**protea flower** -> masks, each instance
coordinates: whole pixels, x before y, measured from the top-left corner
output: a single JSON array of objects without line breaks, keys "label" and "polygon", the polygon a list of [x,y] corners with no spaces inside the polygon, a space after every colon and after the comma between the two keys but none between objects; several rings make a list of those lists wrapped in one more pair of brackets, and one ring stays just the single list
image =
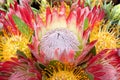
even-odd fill
[{"label": "protea flower", "polygon": [[111,23],[109,22],[105,22],[107,23],[103,22],[99,23],[98,21],[98,25],[97,23],[95,27],[94,25],[94,28],[91,34],[90,35],[90,41],[97,40],[97,42],[95,46],[96,48],[97,53],[99,53],[101,50],[108,49],[120,48],[119,40],[120,42],[119,35],[119,26],[115,25],[116,26],[111,25]]},{"label": "protea flower", "polygon": [[[102,20],[104,13],[100,8],[101,7],[95,7],[91,10],[90,11],[89,7],[80,7],[80,5],[74,9],[71,10],[68,16],[65,15],[65,8],[64,4],[62,4],[59,11],[55,8],[51,11],[49,7],[46,10],[46,21],[44,24],[42,20],[38,15],[37,19],[39,24],[35,26],[34,25],[35,35],[33,38],[33,42],[32,45],[29,45],[33,54],[40,62],[45,63],[48,61],[55,59],[55,60],[59,60],[64,56],[66,60],[71,61],[71,55],[78,57],[80,54],[85,56],[86,53],[89,52],[94,45],[96,41],[91,42],[93,43],[87,44],[90,31],[91,31],[96,21]],[[69,54],[69,52],[72,50],[76,52],[73,54]],[[87,50],[86,52],[82,54],[82,51],[83,53],[86,48]],[[88,27],[87,29],[85,28]],[[43,60],[45,61],[40,61]]]},{"label": "protea flower", "polygon": [[28,59],[25,57],[20,57],[20,59],[14,58],[12,58],[12,61],[8,61],[0,63],[0,79],[3,80],[41,80],[41,75],[40,71],[38,71],[34,65],[35,65],[35,61],[30,59]]},{"label": "protea flower", "polygon": [[0,21],[3,25],[4,29],[3,27],[3,35],[0,36],[0,61],[4,61],[9,60],[12,58],[10,57],[15,57],[16,55],[16,51],[19,50],[23,51],[28,57],[31,57],[30,51],[27,45],[28,44],[30,44],[30,39],[32,35],[33,31],[33,27],[35,23],[34,20],[34,15],[30,7],[31,6],[28,6],[27,2],[24,2],[23,5],[18,5],[16,1],[13,6],[11,3],[11,7],[10,7],[8,12],[6,13],[2,11],[1,10],[1,14],[0,18],[1,17]]},{"label": "protea flower", "polygon": [[[104,14],[104,12],[99,9],[101,8],[95,7],[91,10],[87,7],[80,7],[80,5],[79,5],[70,11],[70,13],[66,16],[64,3],[62,4],[58,11],[55,7],[54,9],[53,7],[52,12],[49,7],[47,7],[46,12],[46,17],[45,24],[39,16],[37,18],[39,24],[34,27],[35,32],[35,36],[33,36],[32,44],[30,45],[29,46],[33,54],[40,64],[42,63],[48,66],[43,66],[42,64],[43,72],[43,79],[45,80],[49,80],[62,79],[67,80],[71,79],[78,80],[82,79],[85,80],[89,80],[88,74],[86,72],[82,67],[82,66],[77,67],[78,64],[81,64],[85,62],[90,58],[92,54],[89,55],[88,53],[94,46],[96,42],[96,40],[90,43],[88,43],[88,40],[89,34],[93,27],[96,21],[98,21],[102,19]],[[58,62],[55,62],[51,63],[52,60],[58,60]],[[85,26],[85,22],[87,21],[87,23],[86,23],[88,28],[84,28]],[[86,17],[87,19],[88,17],[88,22],[87,20]],[[87,54],[87,58],[86,56]]]}]

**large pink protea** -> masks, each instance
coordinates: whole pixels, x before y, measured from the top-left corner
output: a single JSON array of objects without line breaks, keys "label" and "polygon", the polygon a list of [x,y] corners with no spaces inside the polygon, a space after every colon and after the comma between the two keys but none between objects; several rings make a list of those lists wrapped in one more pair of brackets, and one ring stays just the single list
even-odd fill
[{"label": "large pink protea", "polygon": [[[76,61],[78,62],[84,58],[87,54],[93,47],[96,42],[96,41],[89,43],[88,42],[89,35],[94,26],[96,22],[101,20],[102,19],[104,15],[104,11],[99,8],[101,7],[96,7],[96,5],[93,9],[89,9],[89,7],[81,7],[79,3],[77,6],[77,7],[71,9],[71,10],[68,14],[68,16],[66,16],[66,9],[64,5],[64,3],[62,3],[60,7],[61,8],[53,8],[47,7],[46,12],[46,19],[45,24],[39,16],[36,17],[36,26],[34,26],[35,34],[35,36],[33,36],[33,43],[30,45],[29,46],[33,54],[37,59],[39,61],[42,63],[46,63],[50,61],[51,60],[59,60],[63,62],[74,62],[75,60],[75,55],[76,57]],[[80,55],[82,56],[79,56]]]},{"label": "large pink protea", "polygon": [[21,57],[21,59],[13,58],[12,57],[12,61],[1,62],[0,65],[0,80],[41,80],[41,71],[38,71],[36,67],[35,66],[35,62],[36,61],[25,58]]},{"label": "large pink protea", "polygon": [[87,69],[87,72],[91,74],[92,75],[94,80],[120,80],[120,49],[116,49],[108,50],[107,49],[102,51],[94,57],[89,61],[87,67],[88,65]]}]

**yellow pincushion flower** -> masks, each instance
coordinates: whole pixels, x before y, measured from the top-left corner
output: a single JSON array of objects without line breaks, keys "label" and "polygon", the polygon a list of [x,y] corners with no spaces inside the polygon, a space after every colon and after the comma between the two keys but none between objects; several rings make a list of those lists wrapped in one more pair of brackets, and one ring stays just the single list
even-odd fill
[{"label": "yellow pincushion flower", "polygon": [[43,80],[90,80],[88,75],[86,71],[85,73],[85,71],[82,67],[78,66],[80,67],[74,67],[73,64],[68,64],[70,65],[67,64],[65,65],[61,63],[56,61],[57,62],[53,62],[51,66],[50,64],[47,68],[44,69],[43,73],[47,75],[49,75],[45,77],[44,75],[44,77],[45,79]]},{"label": "yellow pincushion flower", "polygon": [[8,36],[8,35],[4,33],[5,35],[4,36],[0,36],[0,61],[4,61],[11,60],[11,57],[16,57],[16,53],[18,49],[19,50],[23,52],[28,56],[26,57],[31,57],[30,51],[27,45],[28,44],[30,43],[29,40],[30,39],[22,35],[14,35]]},{"label": "yellow pincushion flower", "polygon": [[[90,41],[97,40],[98,40],[95,46],[96,48],[97,53],[104,49],[111,49],[120,47],[117,43],[119,42],[119,39],[115,36],[116,32],[115,32],[113,27],[110,31],[109,29],[108,31],[109,23],[105,24],[104,22],[103,24],[99,23],[99,25],[94,27],[94,28],[90,36]],[[102,25],[104,26],[99,26]]]}]

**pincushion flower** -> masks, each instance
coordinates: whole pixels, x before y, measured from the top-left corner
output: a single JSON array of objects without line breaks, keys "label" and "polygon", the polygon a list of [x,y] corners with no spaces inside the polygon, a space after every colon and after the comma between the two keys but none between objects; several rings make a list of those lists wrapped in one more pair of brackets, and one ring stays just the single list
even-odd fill
[{"label": "pincushion flower", "polygon": [[99,23],[95,25],[93,30],[91,34],[90,35],[90,41],[97,40],[97,42],[95,46],[96,48],[97,53],[99,53],[101,50],[108,49],[120,48],[119,41],[120,41],[119,36],[119,32],[116,31],[119,30],[119,26],[115,25],[116,26],[111,25],[111,23],[110,22],[106,22],[106,24],[103,20],[103,22],[99,22],[101,23],[97,22]]},{"label": "pincushion flower", "polygon": [[72,65],[68,64],[70,65],[66,65],[56,61],[54,61],[50,63],[53,64],[48,66],[44,69],[43,74],[44,72],[43,76],[44,74],[43,79],[44,80],[57,80],[55,79],[62,80],[73,80],[71,79],[78,80],[90,80],[88,75],[86,71],[84,70],[85,69],[80,66],[75,66],[71,64]]},{"label": "pincushion flower", "polygon": [[8,34],[4,33],[4,36],[0,36],[0,53],[1,57],[0,55],[0,61],[4,61],[11,60],[11,57],[16,57],[16,51],[19,50],[23,51],[27,56],[27,57],[31,57],[30,51],[27,45],[28,44],[30,44],[29,39],[28,40],[25,36],[21,35],[15,35],[9,36]]},{"label": "pincushion flower", "polygon": [[1,11],[1,15],[0,17],[1,17],[0,21],[3,25],[4,29],[3,30],[3,35],[0,36],[0,61],[4,61],[9,60],[12,58],[10,57],[15,57],[16,55],[16,51],[19,50],[23,51],[28,57],[31,57],[30,51],[27,45],[28,44],[30,44],[30,39],[32,35],[33,31],[33,27],[35,22],[34,19],[34,15],[30,7],[27,3],[28,2],[25,2],[21,5],[20,5],[16,2],[15,1],[13,6],[11,3],[11,7],[10,7],[8,12],[5,12]]},{"label": "pincushion flower", "polygon": [[19,55],[20,59],[14,58],[12,58],[12,61],[1,62],[0,65],[0,79],[3,80],[41,80],[41,74],[36,68],[34,65],[35,65],[35,61],[30,59],[25,58],[27,57],[20,56]]}]

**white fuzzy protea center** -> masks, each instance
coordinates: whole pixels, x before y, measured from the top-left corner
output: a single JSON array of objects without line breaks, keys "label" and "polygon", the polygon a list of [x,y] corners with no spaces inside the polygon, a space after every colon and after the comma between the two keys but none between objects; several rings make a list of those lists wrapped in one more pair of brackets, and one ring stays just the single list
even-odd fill
[{"label": "white fuzzy protea center", "polygon": [[66,29],[56,29],[51,31],[50,31],[43,36],[41,40],[40,50],[41,50],[45,53],[47,58],[54,58],[54,54],[56,49],[58,49],[58,55],[59,55],[64,52],[68,53],[71,51],[69,50],[77,51],[80,49],[78,47],[80,44],[75,34],[74,34],[70,31]]}]

